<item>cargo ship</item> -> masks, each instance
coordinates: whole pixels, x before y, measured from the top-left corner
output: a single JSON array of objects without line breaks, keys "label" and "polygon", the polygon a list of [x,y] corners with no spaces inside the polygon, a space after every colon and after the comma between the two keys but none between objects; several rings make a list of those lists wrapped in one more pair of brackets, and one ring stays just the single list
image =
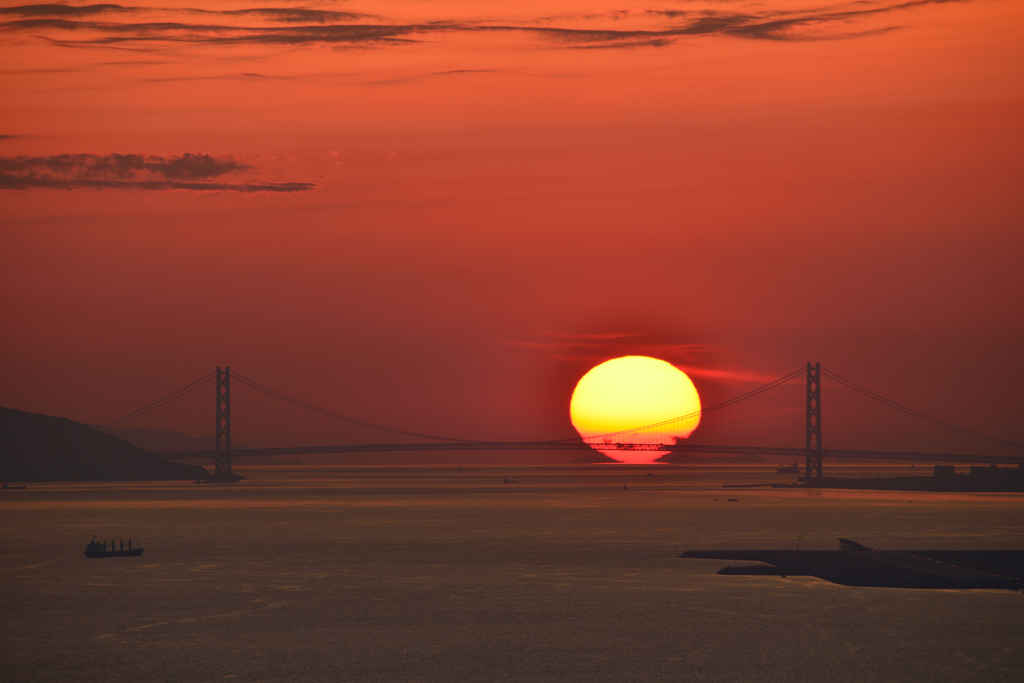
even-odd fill
[{"label": "cargo ship", "polygon": [[795,463],[791,465],[781,465],[775,468],[778,474],[800,474],[800,469],[799,464]]},{"label": "cargo ship", "polygon": [[133,543],[130,538],[126,549],[123,539],[120,542],[120,549],[117,548],[116,544],[112,539],[108,550],[107,541],[97,542],[94,536],[86,548],[85,552],[86,558],[119,557],[132,557],[139,556],[143,553],[144,549],[137,546],[133,548]]}]

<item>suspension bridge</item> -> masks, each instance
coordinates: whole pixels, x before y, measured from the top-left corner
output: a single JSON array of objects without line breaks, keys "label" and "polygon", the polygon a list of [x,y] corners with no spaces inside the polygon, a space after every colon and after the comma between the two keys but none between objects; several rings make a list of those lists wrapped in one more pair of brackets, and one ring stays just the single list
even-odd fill
[{"label": "suspension bridge", "polygon": [[[1024,445],[989,436],[928,416],[872,392],[816,364],[809,364],[755,389],[692,414],[597,437],[538,441],[483,441],[431,435],[378,425],[329,411],[276,391],[225,366],[154,402],[100,427],[170,459],[213,459],[216,477],[231,478],[233,459],[251,456],[281,456],[309,454],[447,450],[599,450],[614,457],[615,452],[630,451],[706,454],[747,454],[804,459],[807,482],[822,478],[824,458],[843,458],[1024,465]],[[666,437],[678,425],[691,424],[699,416],[699,427],[686,439]]]}]

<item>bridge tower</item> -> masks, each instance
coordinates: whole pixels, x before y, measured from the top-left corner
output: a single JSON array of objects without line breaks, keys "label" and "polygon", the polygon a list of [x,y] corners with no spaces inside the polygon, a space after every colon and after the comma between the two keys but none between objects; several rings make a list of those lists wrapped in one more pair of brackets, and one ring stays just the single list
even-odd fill
[{"label": "bridge tower", "polygon": [[822,469],[821,411],[820,362],[813,365],[808,361],[807,366],[806,422],[806,450],[805,479],[809,484],[813,478],[822,479]]},{"label": "bridge tower", "polygon": [[230,388],[230,368],[225,366],[223,373],[218,365],[216,373],[216,390],[215,394],[216,410],[215,445],[215,477],[232,477],[231,429]]}]

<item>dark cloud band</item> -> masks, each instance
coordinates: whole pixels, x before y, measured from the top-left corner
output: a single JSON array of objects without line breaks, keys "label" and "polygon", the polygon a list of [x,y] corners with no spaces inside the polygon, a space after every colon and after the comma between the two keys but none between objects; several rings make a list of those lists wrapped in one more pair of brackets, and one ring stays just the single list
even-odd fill
[{"label": "dark cloud band", "polygon": [[[372,15],[301,8],[254,8],[235,10],[173,10],[180,17],[197,14],[217,17],[221,23],[205,24],[186,21],[130,22],[83,20],[88,17],[149,12],[150,8],[98,5],[74,7],[59,5],[29,5],[0,9],[0,15],[21,17],[0,24],[0,32],[86,31],[97,34],[80,40],[50,38],[61,45],[90,46],[155,43],[301,45],[318,44],[364,46],[414,42],[430,36],[451,33],[514,32],[560,42],[571,47],[620,47],[668,45],[683,37],[718,35],[760,40],[814,40],[844,38],[887,30],[886,26],[868,31],[853,31],[843,28],[871,17],[924,6],[965,0],[911,0],[894,4],[858,2],[845,6],[795,11],[766,9],[748,13],[711,10],[680,12],[650,10],[644,14],[683,22],[656,29],[613,29],[569,28],[543,25],[544,21],[517,23],[475,22],[444,20],[411,24],[391,23]],[[240,18],[268,22],[272,25],[240,26],[231,21]]]},{"label": "dark cloud band", "polygon": [[18,156],[14,157],[0,157],[0,190],[58,189],[62,190],[93,189],[148,190],[224,191],[248,193],[266,192],[283,193],[301,192],[315,188],[315,184],[296,182],[279,183],[263,181],[227,182],[220,180],[222,176],[251,168],[229,157],[187,153],[182,155],[169,157],[150,155],[124,154],[69,154],[41,157]]},{"label": "dark cloud band", "polygon": [[114,4],[97,4],[77,6],[49,3],[0,7],[0,16],[14,16],[28,18],[66,18],[70,19],[115,14],[139,14],[156,11],[206,15],[217,15],[229,17],[249,17],[284,23],[327,23],[378,17],[369,14],[304,8],[265,8],[261,7],[236,10],[212,10],[192,8],[173,9],[154,7],[125,6]]}]

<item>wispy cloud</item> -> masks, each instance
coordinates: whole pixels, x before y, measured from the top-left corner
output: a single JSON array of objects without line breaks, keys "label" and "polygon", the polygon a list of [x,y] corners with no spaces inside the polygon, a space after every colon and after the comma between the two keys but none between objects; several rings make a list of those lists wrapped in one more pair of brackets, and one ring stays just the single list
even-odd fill
[{"label": "wispy cloud", "polygon": [[564,342],[585,342],[604,341],[647,336],[646,333],[626,332],[614,331],[610,332],[590,333],[567,333],[554,331],[536,332],[535,336],[545,337],[549,337],[561,340]]},{"label": "wispy cloud", "polygon": [[185,11],[195,13],[228,16],[249,17],[284,23],[306,23],[327,24],[345,21],[372,19],[380,19],[379,15],[351,12],[343,12],[328,10],[300,8],[252,8],[237,10],[218,10],[190,9]]},{"label": "wispy cloud", "polygon": [[[420,41],[446,34],[517,33],[550,44],[573,48],[615,48],[668,46],[686,37],[725,36],[755,40],[795,41],[844,39],[892,29],[894,25],[859,25],[871,18],[922,7],[968,0],[913,0],[895,3],[861,1],[848,4],[800,10],[784,10],[761,6],[747,12],[714,9],[615,11],[563,17],[545,16],[517,21],[475,20],[445,16],[430,21],[409,23],[368,14],[305,8],[275,8],[257,7],[234,10],[174,9],[99,4],[74,7],[65,5],[41,4],[2,8],[0,15],[19,18],[0,23],[0,33],[33,32],[58,44],[77,47],[130,46],[141,49],[147,44],[164,43],[288,46],[322,45],[379,47]],[[134,22],[116,21],[121,16],[137,16],[147,12],[159,13],[159,20]],[[208,24],[192,21],[199,16],[215,17],[217,23]],[[79,38],[68,37],[69,32],[90,34]],[[605,21],[605,27],[592,27],[594,21]]]},{"label": "wispy cloud", "polygon": [[41,3],[8,7],[0,7],[0,16],[14,16],[30,18],[76,18],[106,15],[142,14],[154,12],[191,14],[230,17],[252,18],[285,23],[317,23],[321,24],[360,19],[378,19],[377,15],[361,13],[318,9],[300,8],[259,7],[234,10],[213,10],[198,8],[175,8],[136,6],[125,6],[114,4],[70,5],[50,3]]},{"label": "wispy cloud", "polygon": [[316,188],[313,183],[260,181],[228,182],[221,179],[224,175],[252,169],[230,157],[186,153],[178,156],[164,156],[129,154],[69,154],[41,157],[18,156],[12,157],[0,157],[0,190],[56,189],[61,190],[92,189],[147,190],[182,190],[216,192],[223,191],[249,193],[269,192],[278,193],[302,192]]},{"label": "wispy cloud", "polygon": [[416,74],[399,77],[379,79],[364,82],[365,85],[391,85],[436,78],[467,76],[485,74],[508,73],[497,70],[489,69],[459,69]]},{"label": "wispy cloud", "polygon": [[141,80],[154,83],[169,82],[196,81],[219,80],[254,81],[273,81],[292,80],[296,77],[286,76],[277,76],[255,73],[250,73],[245,72],[241,73],[223,74],[209,76],[191,76],[146,78]]},{"label": "wispy cloud", "polygon": [[500,344],[541,354],[557,360],[592,365],[623,355],[644,355],[666,360],[693,377],[698,377],[713,382],[732,385],[760,385],[778,378],[774,375],[752,368],[743,359],[735,358],[722,349],[713,345],[697,343],[682,343],[662,341],[647,333],[614,331],[581,334],[546,331],[532,334],[530,339],[507,341]]},{"label": "wispy cloud", "polygon": [[100,4],[77,6],[52,3],[43,3],[6,7],[0,7],[0,16],[41,17],[64,17],[73,18],[115,13],[130,13],[144,11],[144,8],[132,7],[125,7],[114,4]]},{"label": "wispy cloud", "polygon": [[731,384],[750,384],[763,385],[778,379],[777,376],[755,370],[740,368],[712,368],[687,365],[679,365],[678,367],[691,377],[699,377],[714,381]]}]

